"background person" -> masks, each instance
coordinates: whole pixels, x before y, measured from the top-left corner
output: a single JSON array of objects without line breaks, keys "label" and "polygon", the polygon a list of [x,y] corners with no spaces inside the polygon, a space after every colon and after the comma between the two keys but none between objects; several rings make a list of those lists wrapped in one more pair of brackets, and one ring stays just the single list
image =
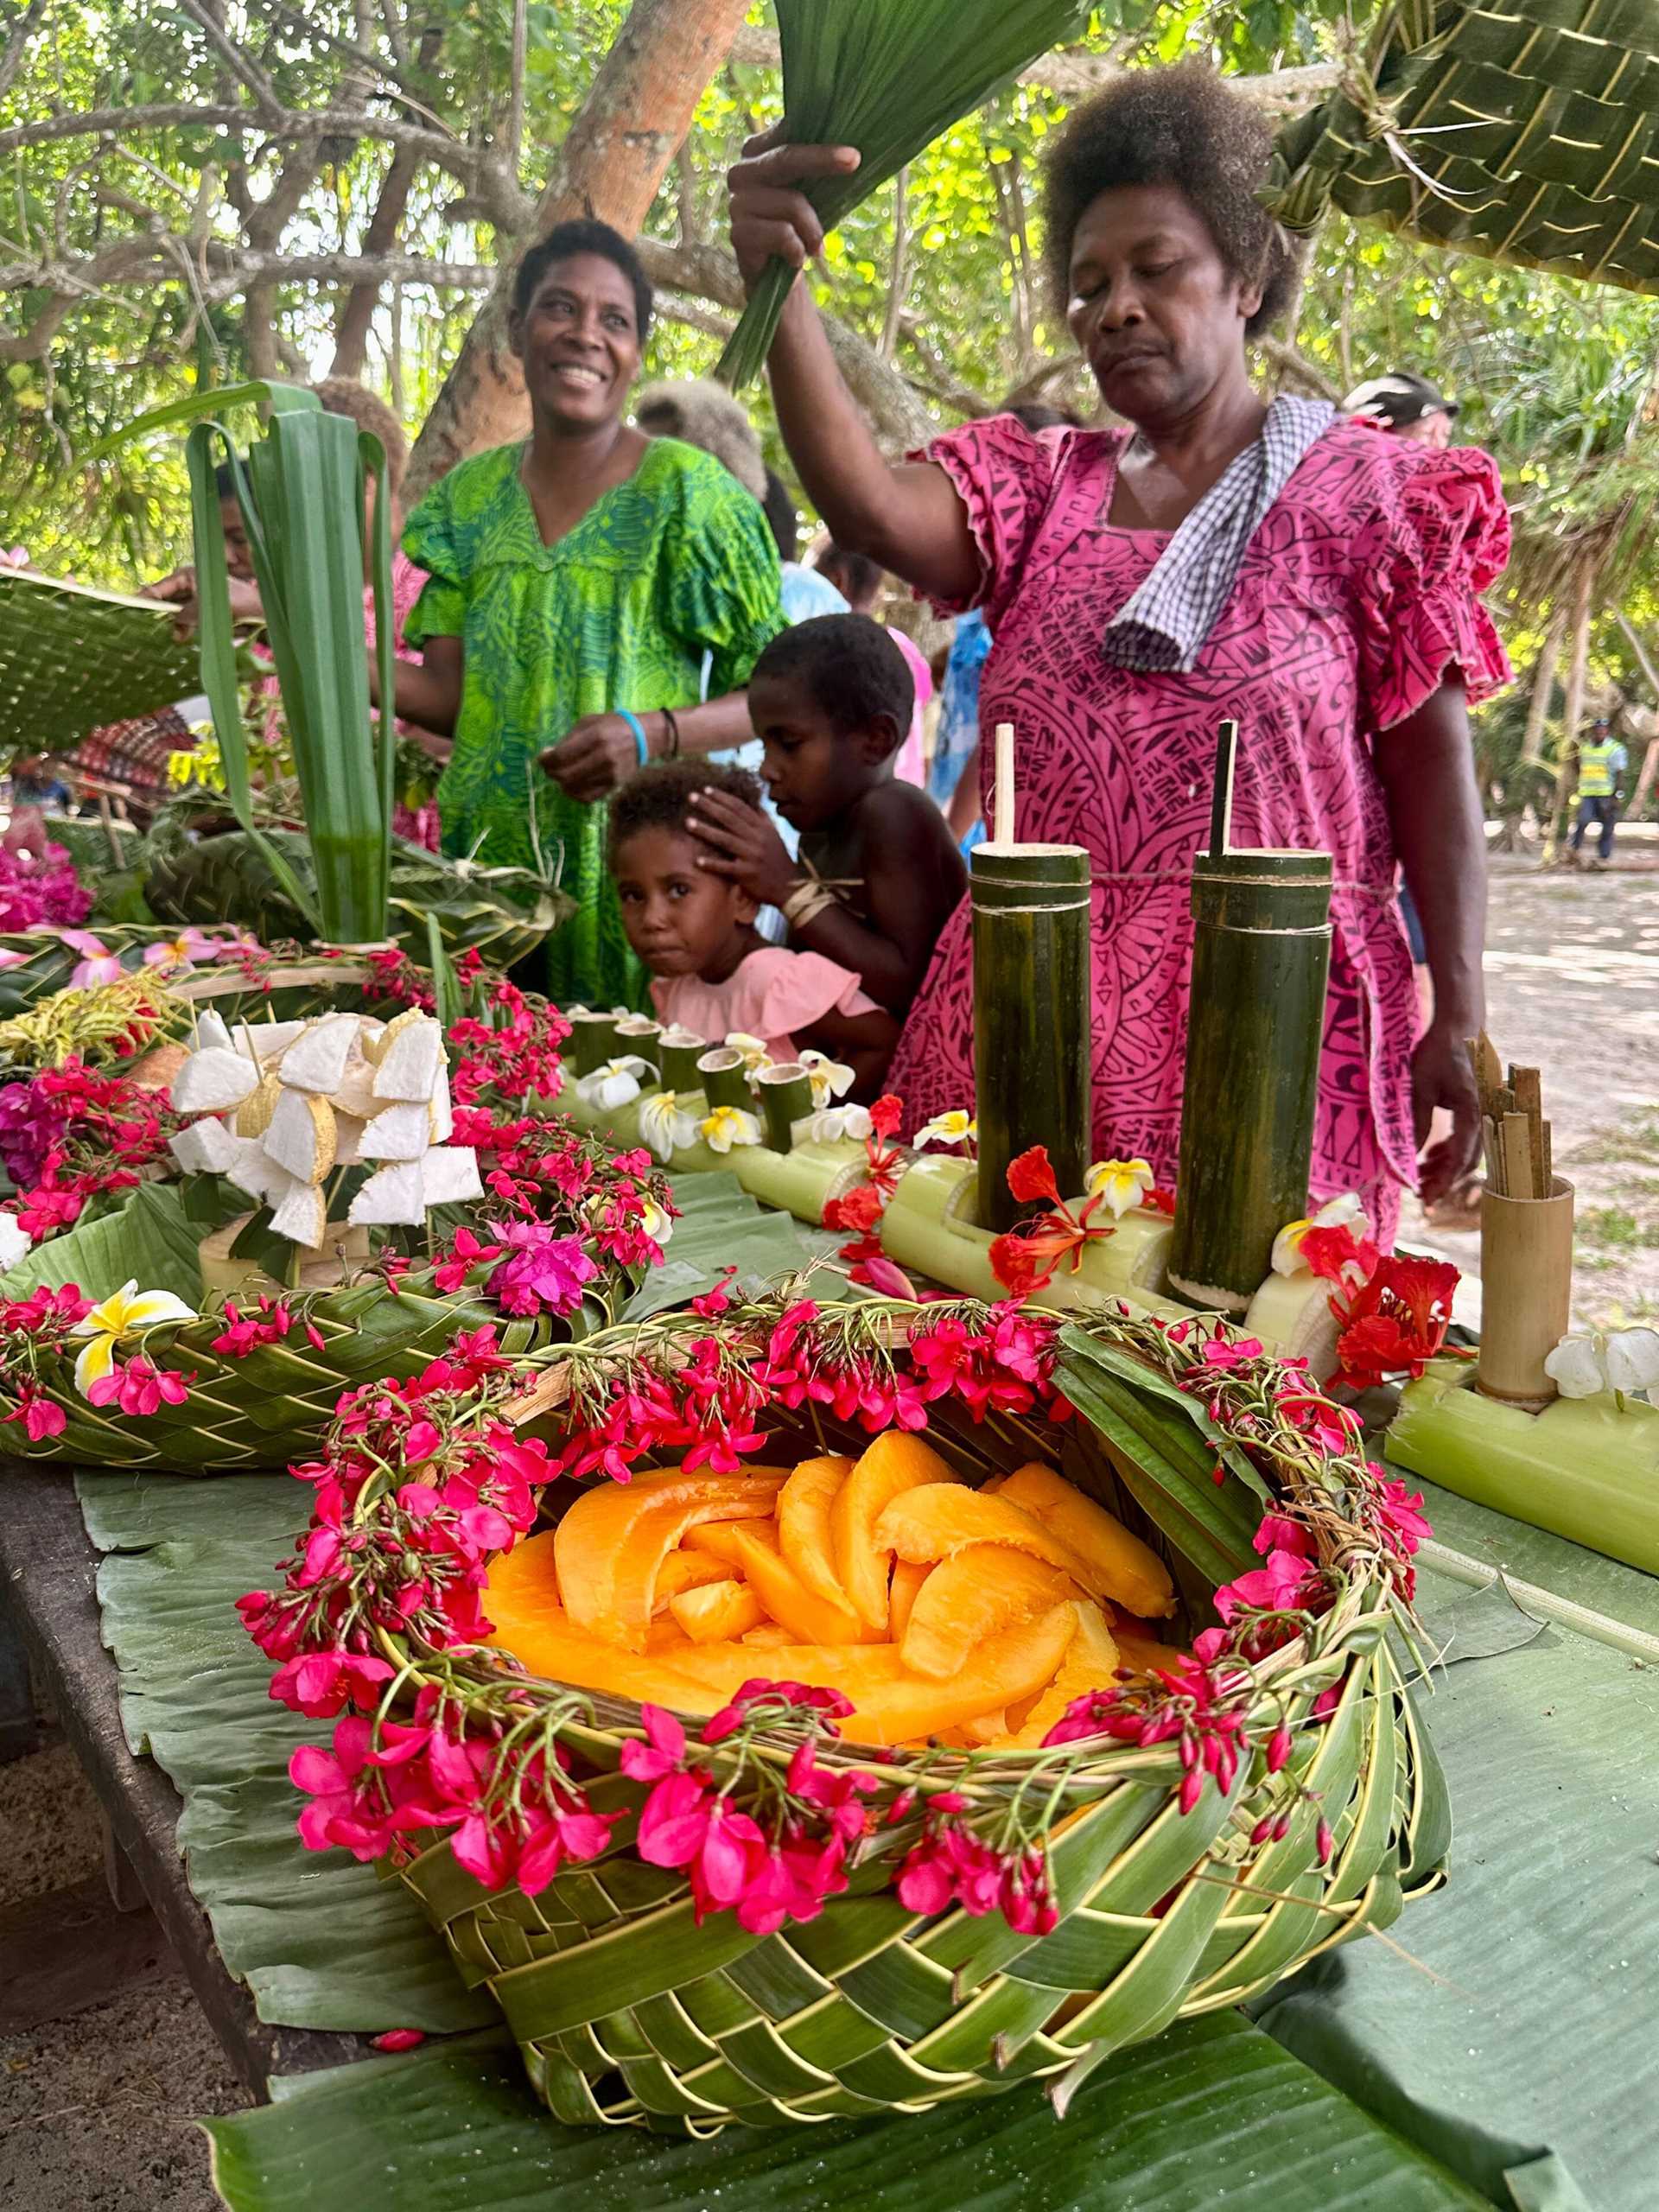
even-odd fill
[{"label": "background person", "polygon": [[[758,503],[717,461],[672,438],[652,439],[625,420],[652,315],[652,290],[632,247],[607,225],[587,219],[560,225],[522,259],[509,326],[532,409],[530,438],[466,460],[430,490],[408,520],[404,549],[429,575],[405,633],[424,664],[398,663],[397,713],[454,740],[438,794],[446,851],[553,873],[578,902],[578,912],[543,947],[543,985],[556,1000],[645,1005],[645,973],[629,947],[606,861],[603,799],[649,758],[716,751],[749,735],[742,689],[758,652],[783,624],[777,556]],[[704,653],[712,657],[711,699],[699,705]]]},{"label": "background person", "polygon": [[1605,868],[1611,860],[1624,775],[1629,766],[1626,748],[1614,735],[1610,718],[1600,715],[1592,722],[1589,736],[1578,743],[1577,817],[1570,842],[1573,853],[1581,851],[1586,830],[1592,822],[1599,825],[1598,851],[1588,865]]},{"label": "background person", "polygon": [[1342,404],[1343,413],[1371,422],[1405,442],[1443,450],[1451,445],[1453,420],[1459,410],[1458,403],[1447,400],[1431,382],[1410,372],[1391,372],[1358,385]]},{"label": "background person", "polygon": [[[880,620],[878,611],[886,580],[882,567],[873,559],[830,541],[817,547],[813,564],[818,574],[841,593],[850,612]],[[896,626],[884,625],[909,666],[914,689],[914,704],[909,730],[893,763],[893,772],[899,781],[916,785],[925,785],[924,714],[933,693],[933,678],[929,662],[912,639]]]},{"label": "background person", "polygon": [[[1465,703],[1509,679],[1508,663],[1478,595],[1508,557],[1509,521],[1491,460],[1382,439],[1323,404],[1281,397],[1269,408],[1249,384],[1246,341],[1271,325],[1293,292],[1296,257],[1255,196],[1270,165],[1271,132],[1257,110],[1204,66],[1132,71],[1075,109],[1049,143],[1045,238],[1053,296],[1122,429],[1030,431],[1004,416],[937,439],[919,464],[888,465],[841,379],[807,286],[791,290],[769,363],[779,422],[805,488],[841,542],[893,569],[949,613],[982,607],[998,642],[982,683],[981,722],[1018,730],[1021,837],[1085,845],[1094,865],[1094,1147],[1098,1156],[1146,1156],[1166,1183],[1177,1166],[1190,950],[1189,874],[1207,835],[1217,721],[1240,722],[1234,836],[1238,844],[1326,849],[1333,857],[1333,939],[1311,1179],[1317,1198],[1357,1189],[1387,1242],[1437,1106],[1451,1109],[1453,1128],[1421,1163],[1427,1198],[1465,1172],[1479,1147],[1479,1106],[1462,1040],[1480,1029],[1486,860]],[[973,1102],[970,918],[957,912],[906,1022],[889,1078],[916,1122]],[[783,127],[754,142],[730,179],[732,241],[751,285],[774,253],[799,267],[823,246],[822,226],[798,184],[857,166],[855,150],[785,143]],[[1435,1019],[1421,1038],[1393,887],[1402,860],[1421,913],[1435,987]]]}]

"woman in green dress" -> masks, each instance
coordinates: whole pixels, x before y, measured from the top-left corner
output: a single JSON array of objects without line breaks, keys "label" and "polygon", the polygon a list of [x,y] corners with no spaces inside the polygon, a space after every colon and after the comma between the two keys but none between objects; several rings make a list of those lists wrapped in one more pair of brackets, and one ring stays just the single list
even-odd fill
[{"label": "woman in green dress", "polygon": [[[783,626],[778,558],[760,505],[715,460],[673,439],[649,439],[623,420],[652,315],[652,288],[631,245],[602,222],[562,224],[527,253],[518,272],[510,328],[533,409],[531,439],[469,458],[435,485],[408,519],[403,547],[429,577],[404,631],[423,661],[397,664],[398,715],[454,739],[438,794],[445,851],[484,861],[543,868],[578,900],[577,915],[548,943],[546,988],[557,999],[644,1005],[644,974],[628,949],[603,857],[604,798],[647,759],[722,749],[750,735],[743,686],[761,649]],[[698,706],[704,655],[713,657],[708,702]]]}]

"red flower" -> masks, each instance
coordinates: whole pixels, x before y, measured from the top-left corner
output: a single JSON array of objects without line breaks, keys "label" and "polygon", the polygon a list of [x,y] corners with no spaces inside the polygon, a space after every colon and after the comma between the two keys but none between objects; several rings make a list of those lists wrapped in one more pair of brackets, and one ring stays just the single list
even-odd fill
[{"label": "red flower", "polygon": [[1418,1377],[1443,1345],[1459,1271],[1452,1264],[1408,1254],[1382,1257],[1369,1281],[1350,1293],[1346,1300],[1333,1294],[1330,1307],[1342,1326],[1338,1343],[1340,1382],[1357,1389],[1372,1387],[1394,1372]]},{"label": "red flower", "polygon": [[993,1242],[988,1255],[993,1272],[1015,1300],[1024,1300],[1045,1287],[1068,1256],[1075,1273],[1086,1244],[1112,1236],[1115,1225],[1091,1222],[1103,1200],[1098,1194],[1075,1211],[1061,1197],[1046,1147],[1034,1145],[1011,1162],[1006,1174],[1011,1194],[1022,1204],[1049,1200],[1049,1209]]},{"label": "red flower", "polygon": [[1023,1204],[1046,1198],[1057,1207],[1064,1203],[1046,1146],[1036,1145],[1013,1160],[1007,1171],[1007,1184],[1014,1198]]},{"label": "red flower", "polygon": [[874,1133],[888,1141],[895,1136],[901,1124],[904,1109],[902,1100],[895,1095],[886,1094],[874,1102],[869,1109]]}]

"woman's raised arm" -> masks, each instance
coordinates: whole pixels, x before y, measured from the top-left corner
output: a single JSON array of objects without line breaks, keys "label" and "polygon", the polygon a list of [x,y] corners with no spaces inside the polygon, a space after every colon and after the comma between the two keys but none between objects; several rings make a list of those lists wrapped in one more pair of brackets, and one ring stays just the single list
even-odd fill
[{"label": "woman's raised arm", "polygon": [[[982,582],[981,565],[963,503],[944,470],[931,464],[888,464],[841,375],[806,287],[796,285],[790,296],[767,365],[779,426],[804,488],[838,543],[866,553],[919,590],[953,602],[971,601]],[[799,187],[804,181],[857,168],[855,149],[781,143],[782,124],[748,143],[744,158],[728,175],[732,243],[747,284],[751,288],[774,256],[799,270],[823,247],[823,226]]]}]

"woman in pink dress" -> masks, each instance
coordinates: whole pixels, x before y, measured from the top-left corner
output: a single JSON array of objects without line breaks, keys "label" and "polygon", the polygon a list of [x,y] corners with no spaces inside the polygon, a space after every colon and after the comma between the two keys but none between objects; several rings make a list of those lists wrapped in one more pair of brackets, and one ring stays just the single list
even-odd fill
[{"label": "woman in pink dress", "polygon": [[[1293,289],[1294,249],[1255,199],[1270,147],[1260,115],[1201,65],[1131,73],[1073,112],[1048,159],[1047,251],[1056,298],[1122,429],[1028,432],[1007,416],[967,425],[899,467],[883,460],[839,377],[806,286],[794,289],[769,364],[779,423],[804,485],[836,537],[904,576],[945,612],[981,607],[997,640],[982,682],[982,725],[1016,728],[1020,838],[1084,844],[1094,865],[1094,1138],[1098,1156],[1146,1156],[1166,1184],[1177,1165],[1192,929],[1187,906],[1192,857],[1206,841],[1216,726],[1227,716],[1241,725],[1232,835],[1236,844],[1324,849],[1332,855],[1334,935],[1312,1176],[1315,1198],[1357,1189],[1388,1241],[1435,1107],[1451,1109],[1452,1129],[1421,1162],[1421,1189],[1432,1200],[1470,1167],[1478,1149],[1478,1107],[1462,1044],[1484,1021],[1484,839],[1465,708],[1510,674],[1480,594],[1506,560],[1509,525],[1495,466],[1478,451],[1410,448],[1308,401],[1262,401],[1248,379],[1246,340],[1268,327]],[[916,1122],[972,1102],[971,956],[966,906],[949,925],[901,1039],[889,1078]],[[773,252],[800,264],[823,241],[800,181],[857,166],[853,150],[773,143],[757,141],[731,179],[733,243],[750,283]],[[1427,934],[1435,1013],[1421,1035],[1394,888],[1402,863]]]}]

